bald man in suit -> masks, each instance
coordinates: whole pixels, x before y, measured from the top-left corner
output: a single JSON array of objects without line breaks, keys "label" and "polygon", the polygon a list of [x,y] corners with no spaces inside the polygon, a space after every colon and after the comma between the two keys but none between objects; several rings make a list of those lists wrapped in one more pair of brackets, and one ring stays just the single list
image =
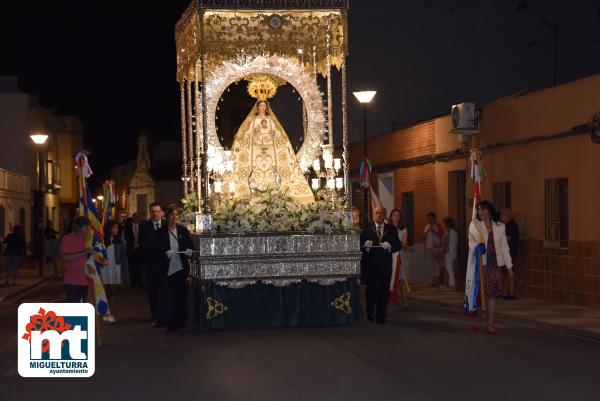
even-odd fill
[{"label": "bald man in suit", "polygon": [[389,297],[389,291],[392,272],[392,254],[400,250],[401,246],[397,230],[394,226],[385,223],[386,211],[384,207],[377,207],[374,212],[374,222],[368,224],[362,232],[360,238],[361,248],[364,258],[364,276],[367,286],[366,292],[367,304],[367,319],[371,322],[375,321],[381,324],[386,323],[386,314]]}]

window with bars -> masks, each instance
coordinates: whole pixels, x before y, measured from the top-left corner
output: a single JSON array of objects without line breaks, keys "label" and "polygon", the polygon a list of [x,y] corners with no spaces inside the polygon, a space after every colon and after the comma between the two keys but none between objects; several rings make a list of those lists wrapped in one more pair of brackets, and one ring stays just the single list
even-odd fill
[{"label": "window with bars", "polygon": [[568,178],[552,178],[545,180],[545,238],[547,246],[568,247],[569,243],[569,224],[568,201]]},{"label": "window with bars", "polygon": [[492,186],[493,199],[492,200],[495,207],[499,213],[502,209],[511,209],[511,182],[501,182],[499,183],[493,183]]}]

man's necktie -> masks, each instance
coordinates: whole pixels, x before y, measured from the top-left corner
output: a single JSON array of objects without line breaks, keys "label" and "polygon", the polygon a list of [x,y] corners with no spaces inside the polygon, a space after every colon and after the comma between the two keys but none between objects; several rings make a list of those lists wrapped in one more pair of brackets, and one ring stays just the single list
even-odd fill
[{"label": "man's necktie", "polygon": [[382,225],[378,225],[377,224],[376,229],[377,237],[380,244],[382,240],[382,233],[381,231]]}]

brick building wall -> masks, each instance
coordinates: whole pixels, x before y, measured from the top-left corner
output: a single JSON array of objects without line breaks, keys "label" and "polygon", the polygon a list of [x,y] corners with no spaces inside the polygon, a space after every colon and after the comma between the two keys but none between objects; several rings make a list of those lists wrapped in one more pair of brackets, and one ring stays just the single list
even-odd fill
[{"label": "brick building wall", "polygon": [[[394,172],[394,207],[402,208],[402,193],[413,192],[414,207],[412,211],[415,231],[415,243],[421,243],[422,239],[420,234],[426,222],[425,214],[430,211],[434,211],[436,206],[436,186],[435,165],[431,163],[405,168],[386,168],[385,164],[404,160],[417,158],[435,153],[436,146],[435,141],[435,120],[429,120],[381,137],[370,138],[368,146],[368,157],[372,161],[374,168],[371,179],[374,190],[378,192],[378,174]],[[354,142],[350,147],[352,170],[357,171],[363,156],[363,142]],[[355,206],[361,208],[360,199],[355,198]]]},{"label": "brick building wall", "polygon": [[[414,207],[412,211],[414,226],[414,243],[423,243],[422,235],[421,235],[426,224],[426,213],[436,210],[435,169],[433,163],[394,170],[394,195],[396,207],[401,207],[402,203],[402,194],[411,192],[413,193]],[[411,213],[405,209],[404,214]]]},{"label": "brick building wall", "polygon": [[[436,148],[435,139],[435,120],[429,120],[387,135],[368,139],[368,154],[369,158],[377,168],[388,163],[414,158],[434,153]],[[363,142],[360,141],[350,144],[350,151],[351,169],[356,171],[363,157]]]},{"label": "brick building wall", "polygon": [[522,242],[523,253],[520,258],[521,268],[519,272],[522,283],[520,287],[520,293],[524,296],[564,303],[600,308],[600,241],[570,241],[569,248],[563,249],[554,249],[544,248],[542,240],[526,239]]}]

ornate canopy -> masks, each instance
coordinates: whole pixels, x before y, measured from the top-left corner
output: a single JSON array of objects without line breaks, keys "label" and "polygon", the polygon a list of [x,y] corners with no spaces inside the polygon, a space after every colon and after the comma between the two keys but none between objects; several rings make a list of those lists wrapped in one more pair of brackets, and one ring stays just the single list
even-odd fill
[{"label": "ornate canopy", "polygon": [[219,64],[242,55],[274,54],[295,60],[311,72],[315,69],[323,76],[327,75],[329,62],[339,70],[348,51],[347,18],[348,0],[342,0],[219,0],[194,0],[189,5],[176,26],[177,79],[181,82],[194,76],[203,47],[206,55],[206,68],[208,73]]},{"label": "ornate canopy", "polygon": [[[301,171],[307,174],[315,161],[327,147],[330,157],[333,151],[333,104],[331,67],[341,69],[342,140],[344,165],[343,169],[346,206],[350,205],[348,158],[346,60],[348,49],[348,0],[192,0],[176,26],[175,33],[177,64],[177,79],[180,85],[180,93],[184,190],[186,194],[197,194],[199,203],[203,206],[203,214],[208,214],[209,186],[222,178],[223,156],[227,151],[221,145],[215,121],[219,102],[223,93],[230,84],[244,79],[250,82],[250,94],[259,98],[272,96],[283,82],[290,84],[301,97],[303,113],[303,144],[295,155]],[[326,105],[317,78],[319,74],[326,77],[327,89]],[[332,177],[339,173],[330,168]]]}]

